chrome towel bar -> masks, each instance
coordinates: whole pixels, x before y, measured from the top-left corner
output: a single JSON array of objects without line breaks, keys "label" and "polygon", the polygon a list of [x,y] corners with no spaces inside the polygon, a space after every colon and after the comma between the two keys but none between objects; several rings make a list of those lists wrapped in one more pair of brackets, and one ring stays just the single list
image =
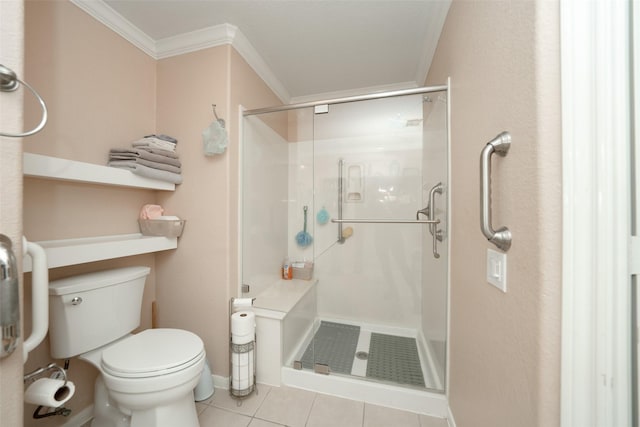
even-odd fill
[{"label": "chrome towel bar", "polygon": [[481,213],[481,230],[485,237],[497,247],[506,252],[510,248],[512,241],[512,237],[511,233],[507,227],[501,227],[497,230],[493,230],[491,223],[491,156],[495,153],[503,157],[508,153],[511,143],[511,137],[509,133],[505,131],[496,136],[495,138],[486,144],[481,153],[480,175],[481,187],[480,185]]},{"label": "chrome towel bar", "polygon": [[440,219],[430,220],[415,220],[393,219],[331,219],[331,222],[340,224],[347,223],[372,223],[395,224],[440,224]]}]

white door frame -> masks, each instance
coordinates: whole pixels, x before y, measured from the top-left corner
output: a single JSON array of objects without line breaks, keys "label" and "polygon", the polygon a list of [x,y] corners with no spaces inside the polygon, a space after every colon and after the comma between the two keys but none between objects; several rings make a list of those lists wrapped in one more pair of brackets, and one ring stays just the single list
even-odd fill
[{"label": "white door frame", "polygon": [[561,426],[566,427],[606,427],[631,426],[631,329],[629,272],[630,220],[631,203],[630,196],[630,125],[629,12],[631,0],[561,0],[562,109],[563,137],[563,293]]}]

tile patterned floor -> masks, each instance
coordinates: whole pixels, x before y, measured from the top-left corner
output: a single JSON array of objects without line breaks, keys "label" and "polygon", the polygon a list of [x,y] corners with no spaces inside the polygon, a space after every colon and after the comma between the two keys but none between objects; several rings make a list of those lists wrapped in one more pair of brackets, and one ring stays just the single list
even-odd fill
[{"label": "tile patterned floor", "polygon": [[211,399],[196,404],[198,410],[201,427],[376,427],[449,427],[446,420],[354,401],[302,390],[284,387],[271,387],[259,384],[257,393],[242,401],[241,405],[230,397],[227,390],[217,389]]}]

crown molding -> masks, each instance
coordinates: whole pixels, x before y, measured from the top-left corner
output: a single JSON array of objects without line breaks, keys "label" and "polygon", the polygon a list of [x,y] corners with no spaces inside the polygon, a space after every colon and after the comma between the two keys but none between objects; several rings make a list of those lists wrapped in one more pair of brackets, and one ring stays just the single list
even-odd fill
[{"label": "crown molding", "polygon": [[155,41],[122,16],[101,0],[69,0],[75,5],[100,22],[118,34],[148,55],[156,59],[156,45]]},{"label": "crown molding", "polygon": [[290,98],[289,93],[258,52],[244,35],[236,26],[227,23],[217,25],[159,40],[155,42],[155,59],[162,59],[208,48],[225,45],[231,45],[279,98],[283,103],[287,103]]},{"label": "crown molding", "polygon": [[160,39],[155,42],[155,59],[162,59],[208,48],[220,46],[233,43],[239,31],[236,27],[230,24],[221,24],[170,37]]},{"label": "crown molding", "polygon": [[258,52],[237,27],[228,23],[209,27],[171,37],[155,40],[151,38],[101,0],[69,0],[75,5],[118,34],[148,55],[157,60],[218,46],[227,45],[232,45],[264,82],[280,99],[284,103],[289,103],[290,96],[282,82],[278,79]]},{"label": "crown molding", "polygon": [[291,97],[288,91],[282,83],[276,76],[268,65],[246,37],[238,29],[233,40],[232,45],[235,49],[245,60],[258,75],[285,105],[290,102]]}]

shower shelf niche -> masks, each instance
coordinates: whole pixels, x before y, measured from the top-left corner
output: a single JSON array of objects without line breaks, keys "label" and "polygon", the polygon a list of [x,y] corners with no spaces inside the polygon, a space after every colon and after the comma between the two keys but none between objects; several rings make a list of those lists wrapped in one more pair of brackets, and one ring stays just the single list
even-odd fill
[{"label": "shower shelf niche", "polygon": [[[43,241],[36,242],[46,251],[48,268],[54,268],[116,258],[169,250],[177,248],[177,238],[172,238],[152,236],[144,236],[139,233]],[[175,191],[175,184],[135,175],[129,171],[105,166],[25,152],[23,156],[23,175],[26,177],[51,180],[69,181],[81,183],[153,190]],[[32,267],[30,257],[24,257],[23,271],[30,272]]]}]

